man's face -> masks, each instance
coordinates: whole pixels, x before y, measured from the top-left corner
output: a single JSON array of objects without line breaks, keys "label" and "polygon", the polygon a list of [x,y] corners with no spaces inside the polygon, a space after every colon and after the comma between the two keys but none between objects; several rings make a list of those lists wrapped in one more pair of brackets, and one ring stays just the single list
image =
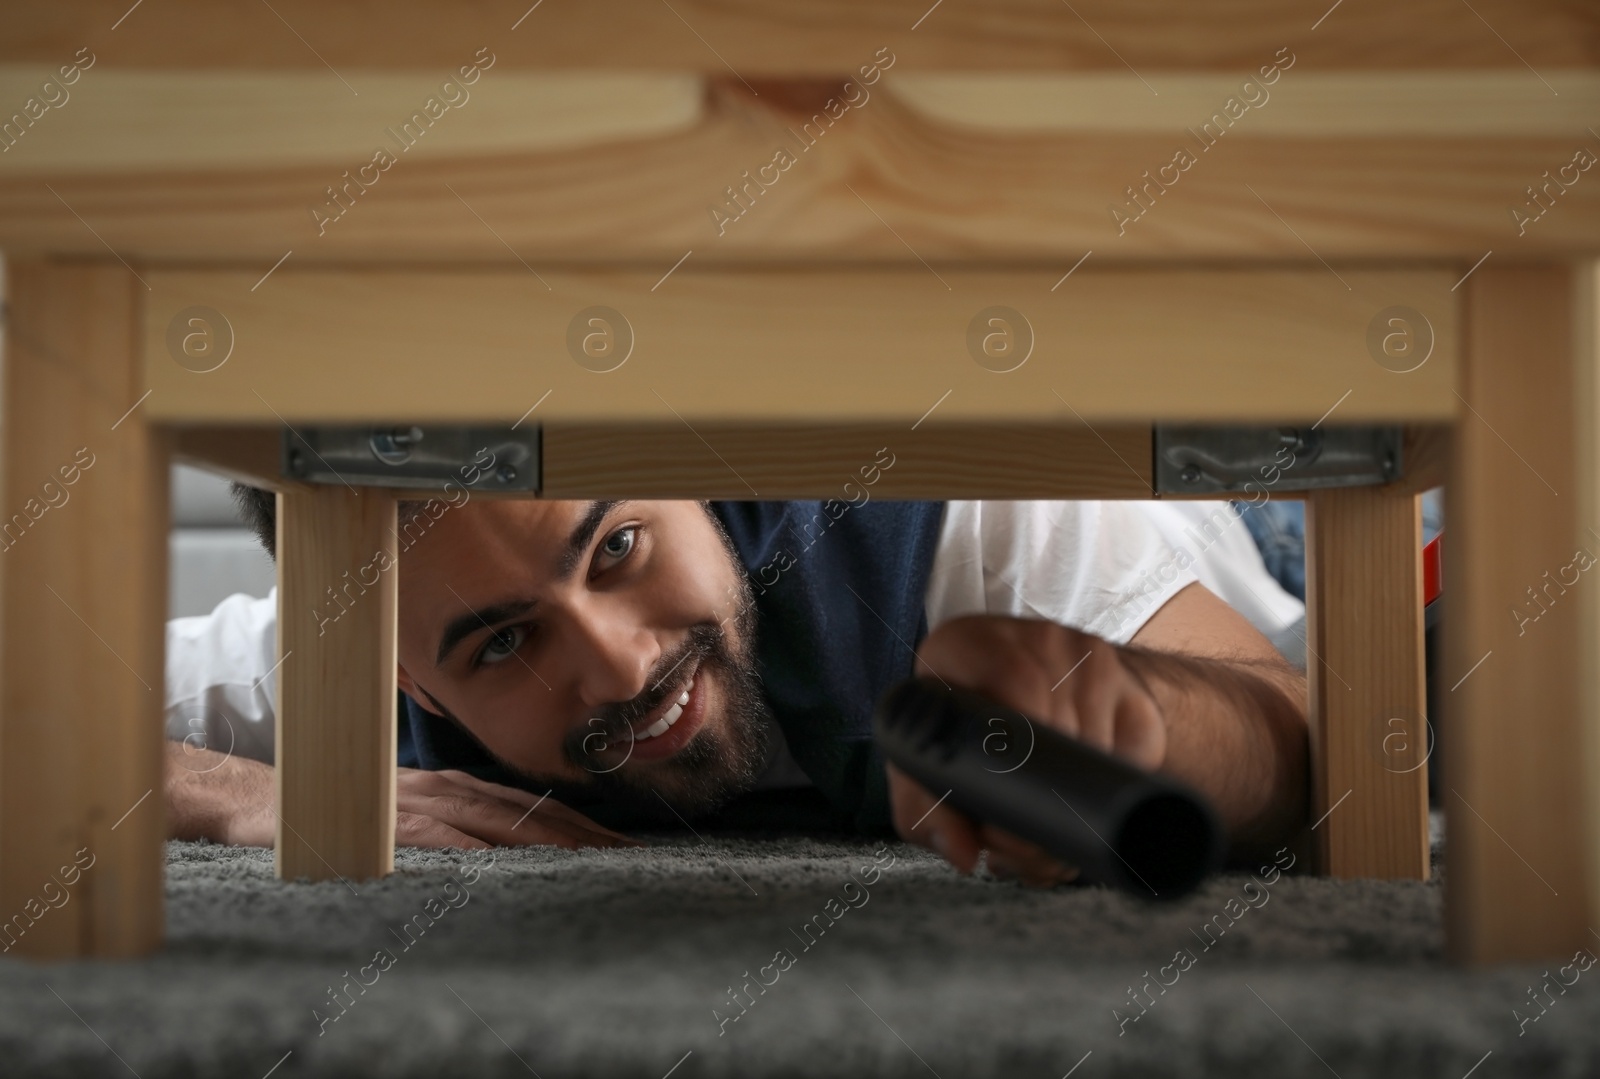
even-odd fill
[{"label": "man's face", "polygon": [[506,766],[555,793],[584,791],[665,816],[662,800],[683,815],[706,811],[752,784],[765,759],[767,712],[754,662],[755,608],[750,586],[721,527],[704,503],[668,501],[593,502],[475,499],[434,519],[421,515],[425,531],[402,554],[399,583],[399,685],[419,704],[460,724]]}]

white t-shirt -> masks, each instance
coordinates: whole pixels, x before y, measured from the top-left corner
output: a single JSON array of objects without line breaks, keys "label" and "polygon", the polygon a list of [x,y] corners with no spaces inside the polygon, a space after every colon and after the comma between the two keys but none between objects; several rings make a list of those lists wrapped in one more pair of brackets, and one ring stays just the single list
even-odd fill
[{"label": "white t-shirt", "polygon": [[[1198,580],[1268,635],[1281,630],[1304,614],[1304,606],[1269,575],[1248,530],[1226,501],[952,501],[947,502],[924,600],[930,630],[950,618],[977,613],[1049,619],[1124,645],[1177,591]],[[236,592],[219,603],[211,614],[169,620],[166,644],[166,737],[269,763],[273,760],[276,701],[276,588],[263,599]],[[760,787],[802,785],[809,782],[788,755],[780,736]]]}]

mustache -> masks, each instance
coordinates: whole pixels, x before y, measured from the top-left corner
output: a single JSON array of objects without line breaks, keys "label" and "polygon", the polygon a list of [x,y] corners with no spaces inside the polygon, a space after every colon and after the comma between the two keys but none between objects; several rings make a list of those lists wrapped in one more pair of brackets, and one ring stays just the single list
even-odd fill
[{"label": "mustache", "polygon": [[683,645],[673,653],[664,655],[648,680],[648,689],[632,700],[603,705],[579,727],[569,732],[563,745],[565,755],[575,766],[587,768],[596,761],[595,754],[614,746],[628,746],[633,738],[633,730],[638,721],[681,693],[685,680],[680,672],[702,667],[708,659],[714,664],[727,661],[725,634],[719,626],[708,622],[691,627]]}]

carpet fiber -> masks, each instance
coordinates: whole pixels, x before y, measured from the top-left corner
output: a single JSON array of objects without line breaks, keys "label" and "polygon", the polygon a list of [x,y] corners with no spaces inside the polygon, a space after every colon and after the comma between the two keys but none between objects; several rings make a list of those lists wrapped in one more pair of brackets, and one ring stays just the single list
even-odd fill
[{"label": "carpet fiber", "polygon": [[[534,848],[483,852],[399,850],[394,876],[371,883],[286,884],[273,879],[270,851],[188,843],[169,844],[166,950],[144,961],[43,964],[0,958],[0,1074],[7,1076],[274,1076],[677,1076],[826,1075],[1039,1077],[1268,1075],[1449,1077],[1580,1076],[1600,1070],[1600,968],[1561,988],[1557,966],[1462,972],[1443,965],[1439,884],[1334,881],[1287,875],[1264,886],[1245,873],[1221,875],[1189,900],[1158,906],[1089,886],[1039,892],[985,878],[964,878],[917,848],[809,838],[657,837],[648,849],[574,852]],[[1528,986],[1550,981],[1543,1013],[1528,1002]]]}]

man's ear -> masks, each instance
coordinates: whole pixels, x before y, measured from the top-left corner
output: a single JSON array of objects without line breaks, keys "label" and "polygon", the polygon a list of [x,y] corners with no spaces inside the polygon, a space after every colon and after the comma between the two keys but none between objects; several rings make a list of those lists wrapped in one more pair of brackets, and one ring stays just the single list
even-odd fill
[{"label": "man's ear", "polygon": [[416,684],[403,665],[397,664],[397,684],[419,707],[432,714],[444,717],[459,726],[459,721],[444,707]]},{"label": "man's ear", "polygon": [[397,664],[397,683],[400,689],[413,699],[421,703],[423,699],[411,677],[403,665]]}]

